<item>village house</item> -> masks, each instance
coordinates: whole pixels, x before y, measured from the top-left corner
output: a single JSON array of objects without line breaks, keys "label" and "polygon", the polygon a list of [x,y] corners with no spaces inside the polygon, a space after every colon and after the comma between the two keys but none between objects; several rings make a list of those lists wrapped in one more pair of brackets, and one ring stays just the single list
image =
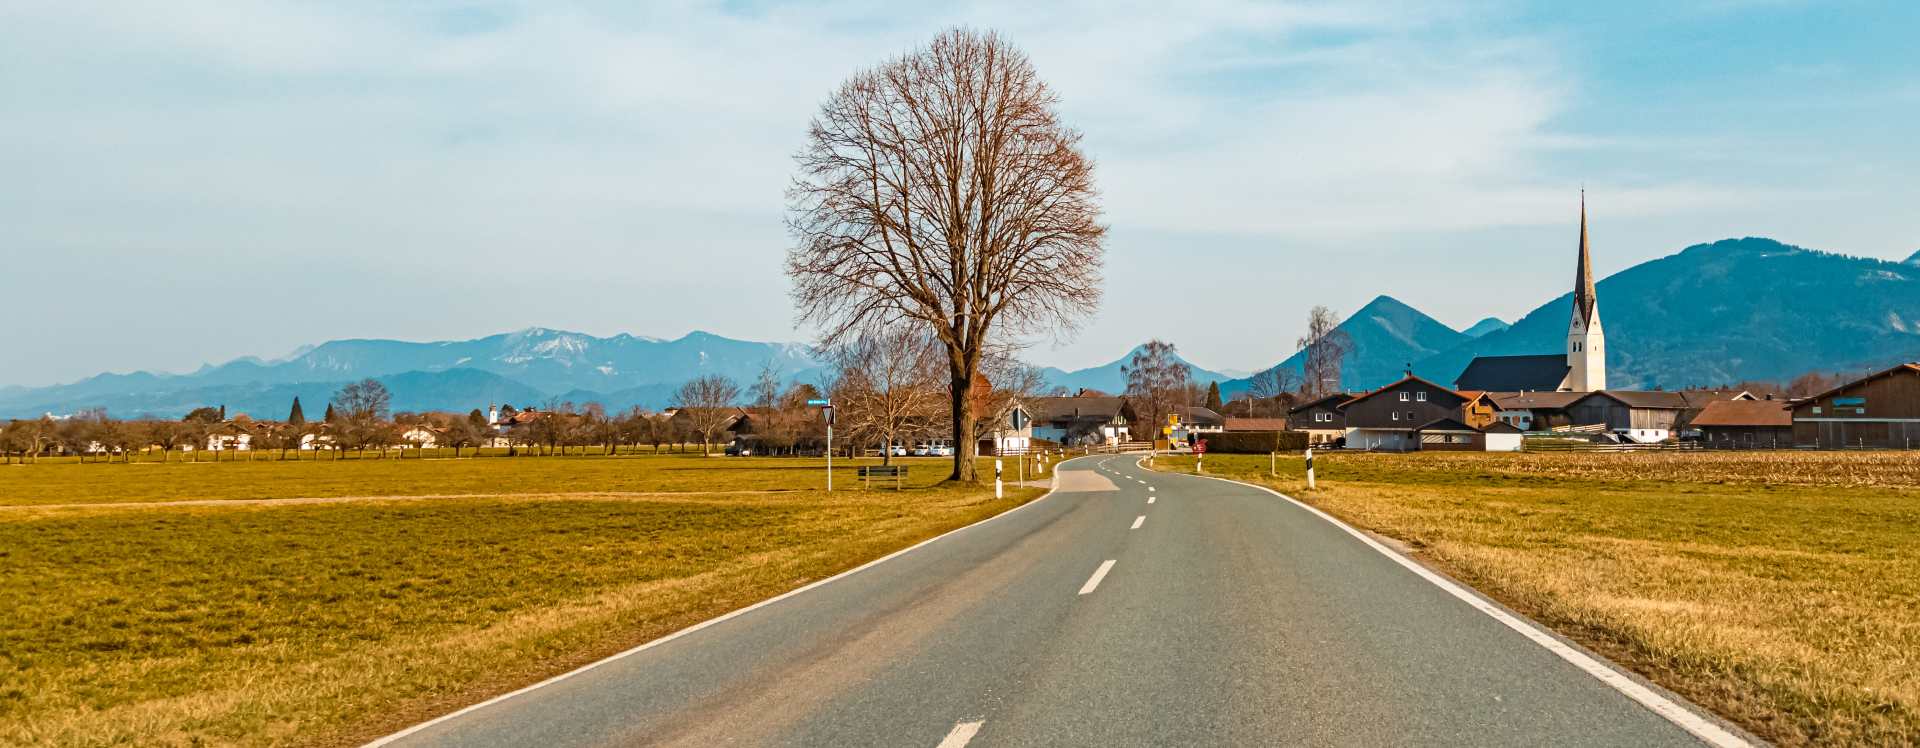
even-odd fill
[{"label": "village house", "polygon": [[1792,429],[1794,445],[1804,447],[1835,448],[1885,448],[1908,449],[1920,443],[1920,363],[1904,363],[1797,402],[1792,405]]},{"label": "village house", "polygon": [[1496,421],[1513,426],[1522,431],[1542,431],[1558,426],[1569,426],[1565,411],[1574,401],[1584,397],[1586,393],[1562,392],[1495,392],[1487,395],[1494,404]]},{"label": "village house", "polygon": [[1027,406],[1021,403],[1014,403],[1009,407],[1007,415],[988,432],[981,435],[976,446],[976,456],[1003,456],[1027,454],[1032,448],[1032,442],[1035,429],[1031,412]]},{"label": "village house", "polygon": [[1116,445],[1130,439],[1130,424],[1137,416],[1126,398],[1104,396],[1036,397],[1029,404],[1033,423],[1032,438],[1071,446],[1090,445]]},{"label": "village house", "polygon": [[1341,392],[1329,394],[1301,403],[1289,409],[1285,420],[1288,430],[1303,432],[1307,434],[1309,444],[1316,445],[1331,444],[1345,439],[1347,428],[1346,416],[1341,407],[1345,403],[1355,398],[1353,394]]},{"label": "village house", "polygon": [[1469,402],[1467,398],[1448,388],[1409,373],[1399,381],[1353,398],[1340,407],[1346,423],[1345,444],[1348,448],[1388,451],[1411,451],[1421,447],[1419,431],[1423,426],[1447,419],[1459,420],[1462,416],[1462,407]]}]

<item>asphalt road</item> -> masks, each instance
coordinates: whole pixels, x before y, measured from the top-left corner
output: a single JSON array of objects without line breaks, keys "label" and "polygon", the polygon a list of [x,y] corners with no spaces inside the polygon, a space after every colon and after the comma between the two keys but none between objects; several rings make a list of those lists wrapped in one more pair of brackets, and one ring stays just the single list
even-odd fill
[{"label": "asphalt road", "polygon": [[1607,669],[1598,677],[1516,627],[1384,553],[1330,521],[1269,492],[1222,481],[1145,471],[1129,456],[1096,456],[1061,464],[1058,490],[1047,498],[840,578],[567,676],[422,726],[393,740],[398,745],[563,747],[617,745],[998,746],[1401,745],[1628,746],[1701,745],[1681,724],[1697,716],[1670,702],[1678,723],[1622,693],[1638,686]]}]

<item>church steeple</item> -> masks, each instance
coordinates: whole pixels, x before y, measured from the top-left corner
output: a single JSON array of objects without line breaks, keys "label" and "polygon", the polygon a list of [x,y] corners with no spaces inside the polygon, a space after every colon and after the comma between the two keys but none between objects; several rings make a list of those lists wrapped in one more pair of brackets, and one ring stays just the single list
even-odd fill
[{"label": "church steeple", "polygon": [[1581,392],[1606,389],[1604,335],[1598,311],[1596,285],[1592,269],[1584,193],[1584,188],[1581,195],[1579,248],[1571,319],[1569,328],[1567,350],[1569,370],[1565,389]]},{"label": "church steeple", "polygon": [[1597,309],[1597,297],[1591,264],[1584,189],[1581,192],[1579,245],[1573,305],[1575,322],[1585,325],[1591,325]]}]

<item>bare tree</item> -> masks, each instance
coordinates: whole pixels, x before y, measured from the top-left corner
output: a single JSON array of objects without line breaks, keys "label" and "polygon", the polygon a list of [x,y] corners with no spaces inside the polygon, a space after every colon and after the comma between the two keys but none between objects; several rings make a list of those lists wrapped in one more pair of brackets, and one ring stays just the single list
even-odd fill
[{"label": "bare tree", "polygon": [[[810,126],[808,144],[796,157],[798,172],[789,190],[789,227],[797,242],[786,260],[800,319],[820,323],[825,346],[910,319],[927,327],[944,348],[955,445],[974,442],[970,389],[989,350],[1000,342],[1043,333],[1064,334],[1099,305],[1104,238],[1090,160],[1079,150],[1080,133],[1059,121],[1056,95],[1040,80],[1026,55],[995,34],[956,29],[942,33],[929,46],[852,76],[826,101]],[[970,449],[956,449],[952,479],[971,481],[975,475]]]},{"label": "bare tree", "polygon": [[931,337],[923,332],[898,327],[868,332],[826,352],[838,370],[834,390],[840,426],[853,439],[876,439],[883,445],[883,463],[890,464],[892,446],[912,437],[937,415],[946,395],[940,390],[943,358]]},{"label": "bare tree", "polygon": [[1137,415],[1142,419],[1149,439],[1157,432],[1167,415],[1177,412],[1184,416],[1184,409],[1175,410],[1191,402],[1193,386],[1188,365],[1180,360],[1174,344],[1155,339],[1137,348],[1122,370],[1127,382],[1126,395],[1133,402]]},{"label": "bare tree", "polygon": [[372,378],[345,385],[336,393],[330,403],[348,444],[363,450],[368,446],[379,446],[383,457],[393,439],[387,424],[392,396],[383,384]]},{"label": "bare tree", "polygon": [[676,392],[676,398],[681,409],[687,414],[691,427],[702,437],[703,455],[709,453],[713,438],[732,420],[734,405],[740,394],[739,386],[731,379],[723,375],[711,374],[698,377],[683,384]]},{"label": "bare tree", "polygon": [[1309,397],[1315,397],[1339,391],[1342,385],[1342,372],[1344,359],[1351,347],[1351,337],[1343,330],[1339,329],[1339,321],[1332,310],[1324,306],[1315,306],[1309,311],[1307,334],[1298,340],[1297,347],[1306,352],[1303,374],[1302,392]]}]

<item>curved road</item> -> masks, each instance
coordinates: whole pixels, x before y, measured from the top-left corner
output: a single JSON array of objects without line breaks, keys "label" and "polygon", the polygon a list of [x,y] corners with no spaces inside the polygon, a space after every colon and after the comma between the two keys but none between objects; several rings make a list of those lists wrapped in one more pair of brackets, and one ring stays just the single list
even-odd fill
[{"label": "curved road", "polygon": [[822,746],[1005,746],[1380,745],[1647,746],[1739,743],[1739,739],[1681,705],[1662,701],[1672,720],[1626,695],[1641,685],[1600,666],[1598,676],[1548,648],[1559,643],[1522,623],[1502,624],[1476,596],[1456,593],[1313,512],[1264,490],[1222,481],[1142,470],[1133,456],[1095,456],[1062,463],[1053,495],[834,580],[379,741],[407,746],[799,745]]}]

